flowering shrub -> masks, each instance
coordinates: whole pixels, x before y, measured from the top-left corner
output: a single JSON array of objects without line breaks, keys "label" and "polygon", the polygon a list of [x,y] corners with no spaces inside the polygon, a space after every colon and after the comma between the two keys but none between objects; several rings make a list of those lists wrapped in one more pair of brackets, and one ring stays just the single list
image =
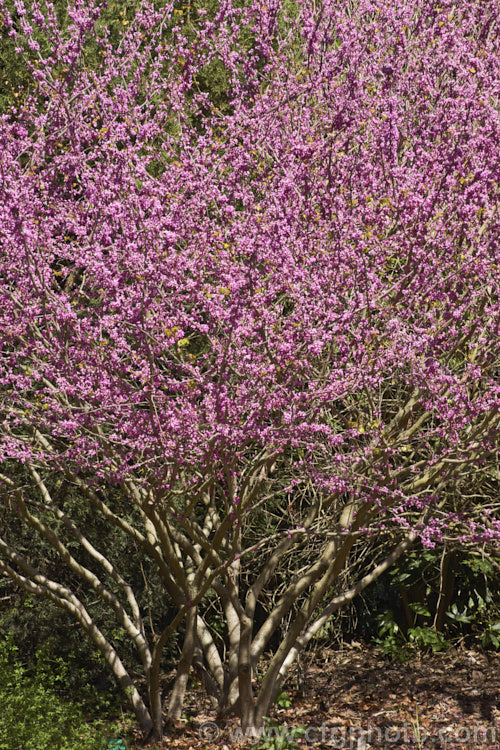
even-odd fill
[{"label": "flowering shrub", "polygon": [[[111,607],[137,648],[148,684],[148,706],[116,651],[73,590],[46,577],[5,538],[0,541],[0,568],[19,584],[70,611],[103,654],[129,697],[144,730],[161,734],[160,660],[164,644],[183,620],[186,638],[169,707],[170,717],[179,717],[190,667],[195,662],[221,710],[237,709],[245,727],[259,726],[296,656],[329,615],[387,568],[419,536],[429,548],[440,542],[498,543],[500,527],[496,512],[499,381],[499,217],[498,2],[490,0],[432,4],[419,0],[338,3],[222,2],[214,9],[142,2],[111,31],[99,2],[70,2],[64,29],[51,2],[0,1],[3,26],[26,61],[29,82],[0,120],[1,461],[5,513],[19,516]],[[179,614],[154,642],[149,638],[134,593],[104,551],[91,544],[52,489],[55,475],[78,487],[84,501],[154,561]],[[326,600],[358,541],[393,540],[394,550],[353,588]],[[251,675],[271,636],[288,617],[290,624],[255,696]],[[105,497],[109,486],[117,485],[143,520],[133,524],[115,512]],[[228,648],[219,651],[208,615],[214,595],[227,622]],[[214,71],[224,80],[224,97],[213,97],[207,82]],[[254,633],[256,604],[267,608],[267,619]],[[18,483],[13,467],[25,465],[31,484]],[[40,507],[54,522],[41,521]]]}]

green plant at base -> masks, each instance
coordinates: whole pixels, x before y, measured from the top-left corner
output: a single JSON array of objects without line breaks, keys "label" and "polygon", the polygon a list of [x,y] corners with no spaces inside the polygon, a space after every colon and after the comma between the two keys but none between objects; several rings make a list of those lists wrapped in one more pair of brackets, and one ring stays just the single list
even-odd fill
[{"label": "green plant at base", "polygon": [[446,650],[452,644],[444,637],[442,633],[433,629],[434,628],[417,626],[408,630],[409,641],[421,650],[431,649],[433,653]]},{"label": "green plant at base", "polygon": [[111,727],[109,722],[90,720],[84,715],[80,703],[60,699],[56,689],[59,680],[64,678],[64,672],[60,673],[57,669],[50,672],[47,668],[48,664],[43,654],[34,675],[29,675],[19,658],[18,650],[10,636],[0,642],[0,750],[11,750],[16,747],[25,750],[73,750],[80,748],[87,750],[101,750],[106,746],[108,730],[116,731],[116,727]]},{"label": "green plant at base", "polygon": [[500,645],[500,622],[498,618],[500,611],[498,606],[499,582],[498,572],[489,560],[476,557],[465,559],[463,564],[469,576],[469,585],[465,592],[468,598],[463,597],[459,603],[454,602],[445,616],[457,626],[468,626],[480,641],[483,648],[499,649]]},{"label": "green plant at base", "polygon": [[109,740],[107,746],[106,745],[106,750],[126,750],[126,746],[124,741],[121,739],[111,739],[113,740]]},{"label": "green plant at base", "polygon": [[280,708],[286,709],[292,707],[292,702],[289,695],[285,690],[281,690],[278,694],[275,699],[275,704]]},{"label": "green plant at base", "polygon": [[484,648],[492,647],[498,650],[500,647],[500,622],[495,622],[486,629],[483,633],[481,639],[482,644]]},{"label": "green plant at base", "polygon": [[388,610],[378,617],[378,636],[375,640],[376,644],[380,646],[388,656],[402,660],[410,656],[412,648],[423,650],[431,649],[433,653],[446,650],[451,644],[442,633],[430,627],[416,625],[417,616],[430,616],[429,610],[418,602],[409,604],[414,613],[414,619],[413,626],[408,629],[406,635],[395,620],[393,610]]},{"label": "green plant at base", "polygon": [[406,639],[398,624],[395,620],[393,610],[388,610],[377,617],[378,629],[378,637],[374,639],[375,643],[381,648],[388,657],[402,659],[405,657],[404,648],[407,644]]},{"label": "green plant at base", "polygon": [[252,744],[252,750],[300,750],[300,746],[296,741],[305,734],[306,730],[304,726],[290,727],[286,725],[281,725],[268,717],[264,717],[264,730],[261,738],[258,743]]}]

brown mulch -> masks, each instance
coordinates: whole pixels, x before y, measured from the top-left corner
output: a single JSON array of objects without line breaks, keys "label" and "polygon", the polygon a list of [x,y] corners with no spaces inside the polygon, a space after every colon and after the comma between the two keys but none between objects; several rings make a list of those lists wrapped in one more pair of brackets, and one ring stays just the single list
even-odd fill
[{"label": "brown mulch", "polygon": [[[286,731],[291,742],[293,729],[302,726],[306,734],[293,740],[296,748],[367,750],[470,750],[477,748],[500,750],[500,654],[451,649],[447,652],[414,657],[405,663],[391,662],[377,649],[354,643],[339,650],[323,649],[308,657],[305,680],[300,691],[296,688],[296,676],[292,675],[286,690],[292,704],[288,709],[274,706],[270,717],[280,729],[271,729],[273,733]],[[194,683],[187,701],[182,725],[172,731],[164,742],[149,747],[182,750],[231,750],[234,746],[248,747],[253,743],[240,736],[237,720],[216,721],[214,712],[198,685]],[[268,746],[269,750],[290,750],[290,745],[276,743]]]}]

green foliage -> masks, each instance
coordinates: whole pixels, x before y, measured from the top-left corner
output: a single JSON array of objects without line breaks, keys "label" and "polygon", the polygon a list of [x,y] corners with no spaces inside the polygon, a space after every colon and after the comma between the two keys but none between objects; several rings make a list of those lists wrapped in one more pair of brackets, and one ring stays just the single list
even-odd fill
[{"label": "green foliage", "polygon": [[452,644],[445,638],[441,632],[429,627],[417,626],[408,630],[408,636],[410,643],[414,644],[419,650],[424,650],[431,649],[433,653],[446,650]]},{"label": "green foliage", "polygon": [[430,616],[429,610],[419,603],[412,603],[411,608],[414,613],[414,620],[413,627],[408,628],[406,634],[396,621],[392,610],[388,610],[378,616],[378,636],[374,641],[390,658],[397,659],[402,661],[410,657],[414,650],[425,651],[430,649],[433,653],[446,650],[451,644],[442,633],[431,627],[416,625],[417,616]]},{"label": "green foliage", "polygon": [[275,699],[275,704],[279,707],[285,709],[292,707],[292,702],[288,694],[285,690],[281,690],[278,694]]},{"label": "green foliage", "polygon": [[[118,689],[103,658],[88,638],[83,637],[73,618],[50,601],[29,594],[15,587],[8,578],[0,577],[0,638],[10,633],[26,665],[33,666],[38,658],[35,654],[46,646],[53,659],[59,658],[68,665],[65,693],[80,694],[84,684],[88,686],[86,699],[90,701],[96,686],[104,694],[118,693]],[[55,475],[44,477],[51,492],[58,496],[60,507],[85,534],[93,546],[105,549],[108,557],[137,593],[137,598],[148,627],[160,632],[163,623],[171,617],[171,603],[165,592],[153,561],[145,554],[139,561],[133,542],[117,528],[103,523],[101,516],[86,503],[82,503],[78,492]],[[36,563],[40,572],[68,587],[78,595],[98,626],[117,648],[131,670],[141,671],[140,661],[132,643],[117,624],[114,614],[92,590],[86,590],[68,568],[61,565],[59,556],[44,540],[18,518],[13,517],[3,532],[7,541]],[[134,525],[138,520],[136,511],[128,506],[125,498],[117,490],[106,488],[106,500],[113,511]],[[80,556],[80,543],[65,532],[60,521],[54,518],[50,511],[41,507],[38,516],[50,528],[62,536],[69,550],[76,556]],[[165,668],[176,653],[177,638],[173,636],[165,650]],[[101,569],[89,555],[81,559],[97,576],[103,575]],[[15,475],[13,468],[8,467],[17,480],[23,481],[23,474]],[[111,581],[109,585],[118,596],[119,592]]]},{"label": "green foliage", "polygon": [[378,636],[375,640],[375,643],[382,648],[385,654],[392,658],[400,658],[402,655],[402,647],[406,644],[406,639],[402,633],[399,625],[395,620],[393,610],[388,610],[377,617],[379,625]]},{"label": "green foliage", "polygon": [[121,739],[113,739],[108,741],[108,743],[106,747],[106,750],[126,750],[126,746],[124,741]]},{"label": "green foliage", "polygon": [[[103,658],[95,648],[90,640],[82,636],[70,615],[62,611],[49,601],[40,599],[22,592],[16,592],[10,596],[9,606],[0,611],[0,638],[9,634],[21,654],[23,662],[31,669],[39,668],[43,654],[47,654],[47,671],[61,670],[64,664],[65,682],[62,694],[84,694],[86,702],[92,702],[96,687],[108,697],[113,693],[118,694],[118,689],[110,676]],[[0,591],[9,589],[0,586]],[[36,629],[32,626],[36,621]]]},{"label": "green foliage", "polygon": [[306,730],[304,726],[290,727],[285,725],[281,725],[268,717],[264,717],[264,731],[260,741],[252,746],[252,750],[299,750],[300,748],[296,741],[305,734]]},{"label": "green foliage", "polygon": [[487,648],[491,647],[498,650],[500,647],[500,621],[497,621],[488,627],[483,633],[481,639],[483,647]]},{"label": "green foliage", "polygon": [[469,624],[474,620],[472,615],[467,613],[467,607],[466,605],[461,613],[456,603],[453,603],[450,610],[446,613],[448,617],[456,623]]},{"label": "green foliage", "polygon": [[455,600],[446,614],[449,622],[465,631],[471,632],[481,643],[484,648],[498,649],[500,645],[499,637],[500,633],[500,576],[490,561],[486,559],[471,556],[463,560],[461,567],[461,576]]},{"label": "green foliage", "polygon": [[102,750],[106,743],[105,721],[101,720],[88,720],[83,710],[81,697],[76,701],[63,700],[60,695],[68,674],[67,668],[62,660],[51,660],[48,650],[39,652],[36,670],[30,675],[20,660],[18,650],[11,637],[0,641],[0,750],[12,750],[17,747],[26,750],[74,750],[80,748],[87,750]]},{"label": "green foliage", "polygon": [[[500,578],[497,567],[488,559],[466,551],[456,551],[450,564],[446,593],[449,598],[441,627],[436,630],[435,625],[441,581],[442,550],[423,550],[415,549],[382,578],[366,598],[365,606],[369,611],[369,617],[364,618],[364,626],[375,632],[375,641],[392,657],[411,648],[442,650],[453,642],[464,639],[472,643],[481,644],[483,648],[499,649],[500,623]],[[408,607],[413,613],[413,622],[408,619]],[[403,600],[407,600],[406,615]]]}]

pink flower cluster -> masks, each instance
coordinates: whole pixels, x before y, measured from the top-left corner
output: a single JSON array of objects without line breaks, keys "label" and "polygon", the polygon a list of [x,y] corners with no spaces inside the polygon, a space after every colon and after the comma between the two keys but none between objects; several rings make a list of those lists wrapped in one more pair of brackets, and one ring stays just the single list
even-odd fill
[{"label": "pink flower cluster", "polygon": [[[64,31],[51,1],[0,3],[0,18],[27,65],[29,82],[0,120],[0,340],[1,460],[34,461],[93,473],[97,481],[121,481],[132,473],[138,483],[168,490],[183,473],[242,474],[263,448],[275,453],[283,468],[283,488],[312,479],[320,490],[373,503],[384,523],[415,526],[422,513],[430,545],[454,526],[438,501],[498,459],[499,351],[500,16],[498,0],[376,0],[301,2],[293,13],[276,0],[253,0],[243,8],[229,0],[219,3],[215,14],[141,2],[115,38],[103,20],[105,9],[97,0],[74,0]],[[226,86],[222,104],[206,84],[214,70],[222,71]],[[469,537],[500,539],[498,523],[471,527]]]}]

